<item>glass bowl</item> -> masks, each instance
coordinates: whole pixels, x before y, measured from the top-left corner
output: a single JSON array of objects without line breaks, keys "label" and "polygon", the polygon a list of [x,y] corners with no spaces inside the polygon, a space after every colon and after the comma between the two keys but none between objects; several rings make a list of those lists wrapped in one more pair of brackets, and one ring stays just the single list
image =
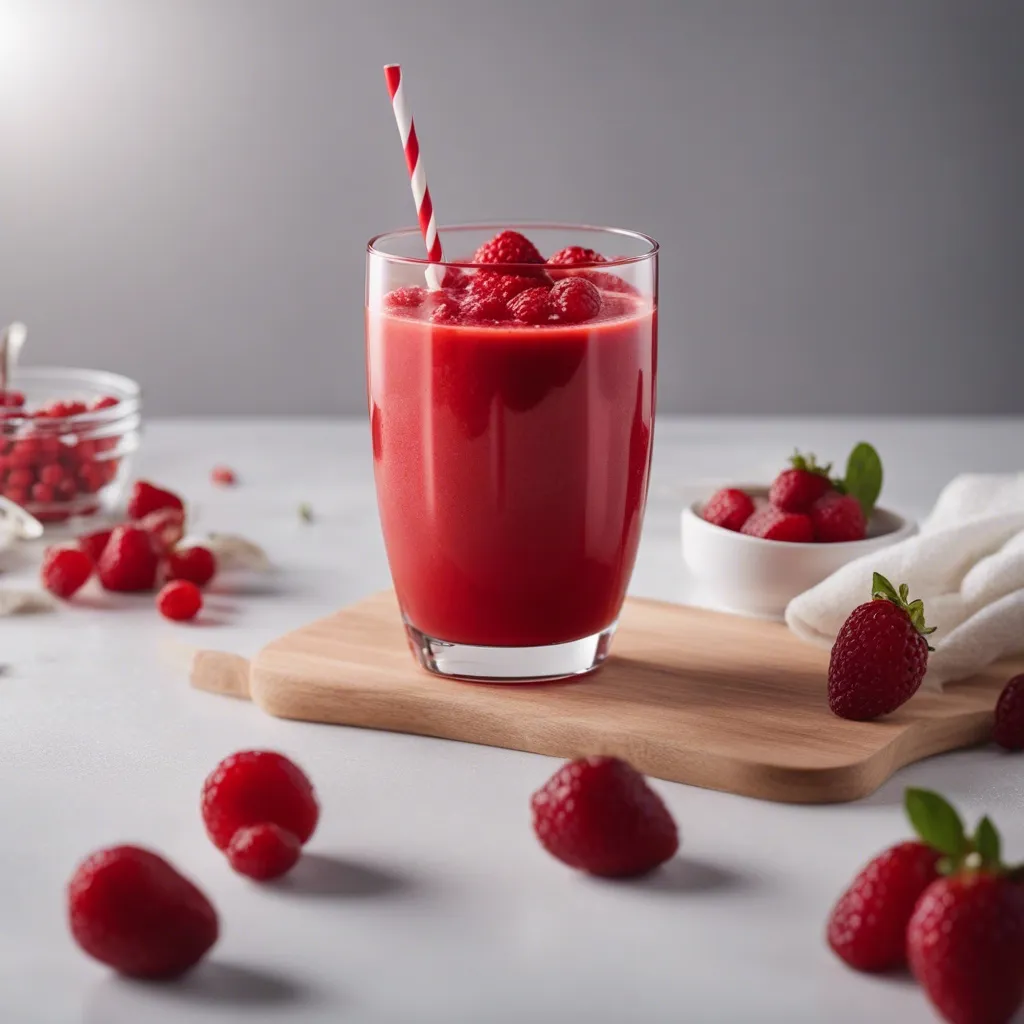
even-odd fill
[{"label": "glass bowl", "polygon": [[119,501],[130,472],[130,461],[140,442],[141,394],[137,383],[125,377],[104,371],[51,367],[26,367],[17,369],[5,393],[0,393],[0,493],[46,524],[62,523],[74,517],[85,517],[111,511]]}]

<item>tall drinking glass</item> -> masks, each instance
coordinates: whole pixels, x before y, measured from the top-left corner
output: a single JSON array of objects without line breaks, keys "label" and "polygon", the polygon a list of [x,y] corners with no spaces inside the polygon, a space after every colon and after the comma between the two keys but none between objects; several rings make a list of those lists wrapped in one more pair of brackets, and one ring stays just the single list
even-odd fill
[{"label": "tall drinking glass", "polygon": [[[547,256],[572,245],[607,255],[607,262],[568,266],[472,263],[472,254],[503,226],[475,224],[441,231],[447,263],[428,265],[417,228],[378,236],[368,244],[366,298],[368,392],[377,498],[390,569],[411,647],[421,666],[439,675],[494,682],[537,681],[569,677],[593,670],[606,658],[633,568],[647,496],[653,432],[657,354],[657,243],[642,234],[614,229],[554,224],[514,225]],[[594,288],[562,283],[576,276]]]}]

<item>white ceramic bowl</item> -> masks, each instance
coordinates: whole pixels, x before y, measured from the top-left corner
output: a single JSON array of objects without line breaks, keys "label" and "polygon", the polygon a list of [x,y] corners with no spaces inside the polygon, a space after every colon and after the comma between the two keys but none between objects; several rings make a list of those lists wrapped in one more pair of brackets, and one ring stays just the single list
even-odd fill
[{"label": "white ceramic bowl", "polygon": [[[843,565],[863,555],[883,549],[915,533],[917,524],[888,510],[876,508],[868,525],[868,536],[865,540],[828,544],[780,542],[749,536],[708,523],[702,516],[704,502],[700,500],[682,511],[682,546],[684,562],[700,587],[704,598],[715,607],[749,616],[781,618],[787,605],[792,598],[820,582]],[[743,490],[756,499],[767,497],[767,488],[743,486]]]}]

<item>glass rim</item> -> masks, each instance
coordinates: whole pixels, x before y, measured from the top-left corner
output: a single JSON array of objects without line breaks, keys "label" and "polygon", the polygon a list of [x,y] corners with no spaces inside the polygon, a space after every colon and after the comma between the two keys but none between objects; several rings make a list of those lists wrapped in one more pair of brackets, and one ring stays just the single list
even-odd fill
[{"label": "glass rim", "polygon": [[[24,387],[69,383],[85,388],[112,393],[117,400],[117,404],[99,409],[92,409],[48,421],[47,426],[71,423],[90,426],[112,424],[137,415],[141,406],[142,392],[140,385],[129,377],[109,371],[83,368],[42,365],[18,365],[12,377],[12,391]],[[27,422],[41,423],[28,413],[19,414],[13,408],[5,414],[5,422],[15,427]]]},{"label": "glass rim", "polygon": [[[657,256],[661,247],[654,238],[640,231],[606,226],[565,222],[537,222],[522,222],[462,223],[447,226],[441,230],[446,232],[465,231],[490,231],[515,230],[524,232],[531,230],[556,230],[601,233],[642,241],[648,246],[648,251],[636,256],[615,258],[601,263],[587,263],[573,264],[573,268],[586,267],[614,268],[643,262]],[[396,229],[375,235],[367,243],[366,250],[368,254],[396,263],[423,267],[440,266],[471,270],[487,269],[492,270],[496,267],[524,269],[529,268],[535,272],[538,264],[508,263],[480,263],[469,261],[453,261],[445,259],[435,263],[426,257],[407,257],[395,255],[379,248],[378,244],[387,239],[421,235],[420,227],[416,226]]]}]

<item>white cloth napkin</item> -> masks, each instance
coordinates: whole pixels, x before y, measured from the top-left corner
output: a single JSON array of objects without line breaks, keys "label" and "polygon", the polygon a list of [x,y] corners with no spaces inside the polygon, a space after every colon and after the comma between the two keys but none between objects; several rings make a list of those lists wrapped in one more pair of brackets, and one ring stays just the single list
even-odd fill
[{"label": "white cloth napkin", "polygon": [[923,686],[939,691],[946,682],[970,676],[998,658],[1024,653],[1024,473],[1004,475],[962,475],[949,482],[918,534],[891,547],[848,563],[821,583],[793,599],[786,610],[786,622],[794,633],[806,640],[830,647],[850,611],[870,598],[872,572],[880,572],[895,586],[907,582],[911,599],[923,599],[927,624],[938,628],[928,639],[933,648]]}]

